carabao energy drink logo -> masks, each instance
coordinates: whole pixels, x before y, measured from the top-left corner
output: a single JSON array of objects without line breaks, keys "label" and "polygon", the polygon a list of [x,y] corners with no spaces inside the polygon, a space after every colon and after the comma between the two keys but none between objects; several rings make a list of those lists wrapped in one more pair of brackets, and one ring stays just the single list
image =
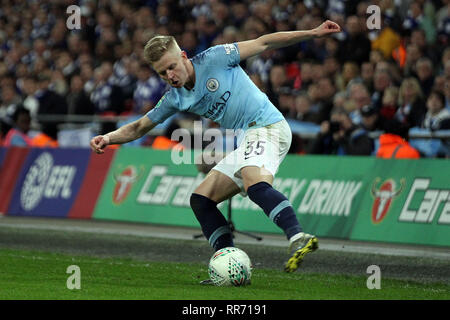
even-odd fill
[{"label": "carabao energy drink logo", "polygon": [[381,178],[376,178],[372,185],[371,194],[375,199],[372,208],[372,213],[371,217],[373,223],[378,224],[384,219],[388,212],[392,202],[393,198],[398,196],[402,192],[405,183],[405,179],[401,179],[401,186],[396,190],[396,183],[393,179],[389,179],[382,183],[378,189],[376,185],[380,182]]},{"label": "carabao energy drink logo", "polygon": [[113,176],[116,183],[113,192],[113,202],[116,204],[120,204],[125,200],[129,193],[133,184],[138,180],[141,175],[142,174],[138,174],[138,171],[136,167],[132,165],[129,165],[118,174],[114,172]]}]

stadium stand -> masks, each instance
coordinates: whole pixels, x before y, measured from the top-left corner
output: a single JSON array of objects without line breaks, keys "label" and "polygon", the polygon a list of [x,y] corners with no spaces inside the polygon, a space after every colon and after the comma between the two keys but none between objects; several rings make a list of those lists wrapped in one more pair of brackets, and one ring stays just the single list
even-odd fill
[{"label": "stadium stand", "polygon": [[[410,143],[418,149],[422,157],[449,157],[449,137],[443,130],[448,129],[450,104],[450,49],[447,44],[450,28],[450,3],[438,0],[374,1],[335,0],[331,1],[248,1],[219,0],[209,1],[131,0],[28,1],[4,0],[0,9],[0,141],[4,142],[10,129],[16,127],[12,116],[21,105],[30,112],[31,120],[30,139],[40,133],[50,120],[57,125],[61,137],[67,137],[67,131],[76,128],[91,130],[92,134],[107,131],[126,118],[139,116],[153,107],[168,88],[145,64],[142,54],[145,43],[155,34],[173,34],[190,57],[213,45],[250,39],[270,32],[314,28],[327,18],[340,24],[344,32],[328,38],[312,39],[287,48],[270,51],[244,62],[243,66],[250,76],[287,118],[296,137],[290,153],[304,154],[313,149],[321,127],[329,126],[332,109],[344,110],[353,122],[351,128],[371,140],[369,154],[375,155],[382,122],[393,119],[399,121],[409,132]],[[438,97],[441,106],[439,120],[443,125],[437,128],[430,125],[429,95]],[[367,23],[369,5],[379,5],[381,12],[380,28],[371,30]],[[69,3],[80,7],[80,28],[70,29],[67,24]],[[183,114],[171,120],[183,125],[197,118]],[[369,115],[379,123],[366,126]],[[345,136],[353,134],[339,127]],[[152,135],[163,134],[157,129]],[[71,141],[58,144],[67,146]],[[370,110],[364,114],[363,107]]]}]

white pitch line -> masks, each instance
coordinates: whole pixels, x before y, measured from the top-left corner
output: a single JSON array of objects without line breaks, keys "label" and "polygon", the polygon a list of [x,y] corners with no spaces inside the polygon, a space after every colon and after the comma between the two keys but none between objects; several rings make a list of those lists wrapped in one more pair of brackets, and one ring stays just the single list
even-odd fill
[{"label": "white pitch line", "polygon": [[[166,232],[159,230],[144,231],[124,229],[126,226],[122,225],[115,227],[69,226],[54,225],[40,222],[39,224],[17,223],[0,223],[0,227],[4,227],[24,229],[57,231],[76,232],[95,234],[118,235],[157,238],[185,240],[193,240],[191,230],[182,232]],[[426,257],[450,260],[450,249],[446,252],[426,249],[416,249],[388,247],[382,245],[378,246],[374,244],[361,245],[353,244],[349,241],[344,244],[334,244],[329,242],[333,241],[327,239],[320,242],[320,250],[336,251],[343,252],[367,254],[376,254],[394,256],[417,257]],[[265,238],[264,240],[259,242],[237,235],[235,242],[239,243],[263,245],[281,247],[287,247],[287,240],[269,239]]]}]

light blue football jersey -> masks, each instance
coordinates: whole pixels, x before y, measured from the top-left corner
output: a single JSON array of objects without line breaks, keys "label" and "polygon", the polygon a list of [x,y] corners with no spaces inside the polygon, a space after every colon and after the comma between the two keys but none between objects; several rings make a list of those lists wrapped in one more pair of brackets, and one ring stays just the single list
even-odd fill
[{"label": "light blue football jersey", "polygon": [[153,123],[160,123],[170,116],[179,111],[190,112],[208,118],[217,123],[223,128],[230,129],[241,129],[245,130],[250,127],[254,128],[261,127],[275,123],[284,119],[283,115],[279,111],[270,101],[265,93],[258,88],[239,65],[240,57],[238,47],[236,43],[214,46],[200,53],[191,59],[194,67],[196,80],[194,88],[190,91],[185,88],[172,88],[163,96],[155,107],[146,114]]}]

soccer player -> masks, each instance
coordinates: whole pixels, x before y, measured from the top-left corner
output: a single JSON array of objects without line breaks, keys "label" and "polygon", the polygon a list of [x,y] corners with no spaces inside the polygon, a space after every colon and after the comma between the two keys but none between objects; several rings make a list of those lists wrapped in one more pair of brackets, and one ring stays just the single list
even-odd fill
[{"label": "soccer player", "polygon": [[278,32],[264,35],[256,39],[211,47],[189,60],[185,52],[181,50],[172,36],[156,36],[149,40],[144,49],[144,57],[152,67],[171,87],[154,108],[141,118],[112,132],[94,137],[91,141],[91,148],[101,155],[107,145],[126,143],[141,137],[157,125],[178,111],[188,111],[208,118],[228,129],[243,130],[244,134],[242,141],[236,149],[220,161],[207,175],[204,180],[191,195],[190,204],[206,238],[215,250],[230,246],[234,246],[231,231],[225,218],[217,208],[219,203],[239,193],[246,195],[261,208],[270,219],[283,230],[290,243],[289,248],[291,255],[285,266],[285,272],[292,272],[296,270],[306,254],[319,248],[317,237],[303,232],[292,207],[287,198],[272,187],[274,177],[291,144],[292,134],[288,124],[281,113],[257,87],[239,65],[241,61],[267,50],[285,47],[313,37],[320,37],[341,31],[340,25],[328,20],[316,28],[303,31]]}]

